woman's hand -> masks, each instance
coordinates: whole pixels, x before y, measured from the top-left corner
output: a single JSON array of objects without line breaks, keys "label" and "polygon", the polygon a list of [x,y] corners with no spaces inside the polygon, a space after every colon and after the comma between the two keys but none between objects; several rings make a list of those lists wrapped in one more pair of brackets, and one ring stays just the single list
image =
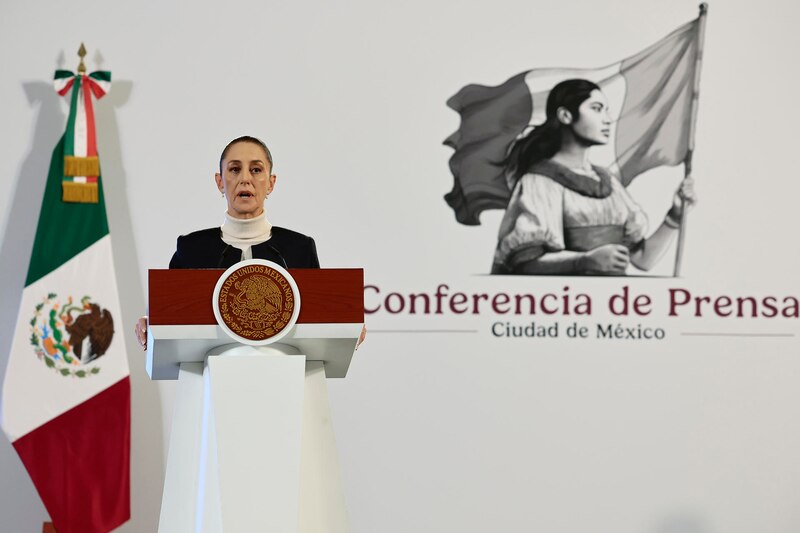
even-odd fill
[{"label": "woman's hand", "polygon": [[681,183],[673,198],[673,203],[668,215],[673,221],[679,224],[684,210],[692,207],[697,201],[697,197],[694,189],[695,181],[692,176],[687,176]]},{"label": "woman's hand", "polygon": [[628,248],[622,245],[614,244],[608,244],[600,246],[589,251],[580,259],[579,264],[580,270],[591,273],[624,274],[630,262],[630,256]]},{"label": "woman's hand", "polygon": [[147,338],[148,316],[141,316],[137,321],[135,325],[134,331],[137,341],[141,346],[143,350],[147,350]]},{"label": "woman's hand", "polygon": [[365,324],[363,327],[362,325],[362,330],[359,338],[356,345],[356,350],[358,349],[360,345],[364,342],[366,336],[367,330]]}]

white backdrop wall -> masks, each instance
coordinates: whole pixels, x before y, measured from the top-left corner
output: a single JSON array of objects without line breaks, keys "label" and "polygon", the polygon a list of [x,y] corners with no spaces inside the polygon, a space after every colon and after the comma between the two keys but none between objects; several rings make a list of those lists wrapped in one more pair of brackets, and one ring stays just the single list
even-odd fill
[{"label": "white backdrop wall", "polygon": [[[747,319],[666,315],[667,290],[680,286],[698,295],[799,295],[800,251],[796,243],[798,84],[798,3],[787,0],[711,2],[708,22],[695,162],[699,203],[690,219],[682,279],[486,278],[501,212],[486,212],[479,227],[458,226],[442,197],[453,185],[442,140],[458,127],[458,117],[444,102],[466,83],[497,84],[524,70],[545,66],[599,67],[632,55],[697,15],[697,3],[630,0],[533,1],[279,2],[28,2],[5,0],[0,5],[0,159],[6,167],[0,179],[0,302],[0,378],[4,371],[51,151],[64,128],[66,106],[50,87],[55,68],[75,69],[78,44],[86,42],[89,67],[113,71],[112,93],[97,104],[99,143],[123,314],[118,327],[127,337],[133,389],[133,519],[119,531],[155,532],[175,383],[150,383],[130,331],[146,305],[146,269],[167,267],[177,235],[220,223],[225,206],[212,181],[220,150],[228,140],[245,133],[262,137],[272,148],[279,182],[266,207],[271,222],[315,236],[324,267],[365,267],[367,281],[386,293],[434,292],[439,283],[467,292],[580,292],[592,295],[598,311],[581,322],[663,327],[666,341],[565,340],[563,330],[575,317],[392,314],[382,311],[367,317],[371,332],[345,380],[329,383],[350,517],[355,532],[609,531],[639,533],[800,532],[800,426],[798,319]],[[0,438],[0,532],[36,531],[47,515],[9,442]],[[630,187],[659,220],[681,175],[681,169],[658,169]],[[622,321],[602,310],[604,300],[625,285],[654,297],[653,316]],[[531,323],[562,326],[558,339],[499,339],[490,334],[494,322]],[[750,333],[752,337],[686,335],[699,332]],[[669,274],[669,258],[655,272]]]}]

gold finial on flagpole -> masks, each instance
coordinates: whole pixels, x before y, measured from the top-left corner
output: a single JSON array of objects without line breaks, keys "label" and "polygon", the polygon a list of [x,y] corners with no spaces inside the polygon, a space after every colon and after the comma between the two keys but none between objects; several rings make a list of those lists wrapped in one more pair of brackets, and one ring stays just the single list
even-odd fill
[{"label": "gold finial on flagpole", "polygon": [[79,74],[86,74],[86,67],[84,63],[84,58],[87,54],[85,46],[84,46],[83,41],[78,51],[78,54],[80,58],[80,63],[77,70]]}]

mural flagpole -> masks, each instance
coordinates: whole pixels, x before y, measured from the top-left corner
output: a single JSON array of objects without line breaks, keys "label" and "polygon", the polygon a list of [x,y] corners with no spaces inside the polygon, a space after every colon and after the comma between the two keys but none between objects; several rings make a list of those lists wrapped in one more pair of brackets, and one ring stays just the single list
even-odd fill
[{"label": "mural flagpole", "polygon": [[[701,3],[699,7],[699,15],[697,36],[698,44],[694,80],[688,137],[688,148],[684,162],[685,178],[692,174],[692,160],[694,151],[696,123],[699,101],[699,89],[703,52],[706,16],[708,11],[708,3]],[[686,230],[687,211],[684,199],[682,201],[681,218],[677,242],[675,263],[673,276],[679,278],[681,267]]]}]

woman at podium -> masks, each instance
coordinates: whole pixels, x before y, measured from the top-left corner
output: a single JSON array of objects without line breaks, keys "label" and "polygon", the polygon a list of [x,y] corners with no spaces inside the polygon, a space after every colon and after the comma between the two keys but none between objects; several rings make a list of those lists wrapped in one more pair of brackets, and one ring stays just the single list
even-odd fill
[{"label": "woman at podium", "polygon": [[[219,170],[215,175],[215,181],[218,189],[227,202],[224,224],[178,237],[177,248],[169,264],[170,269],[190,268],[194,269],[205,268],[226,269],[240,261],[250,259],[265,259],[287,268],[319,268],[319,262],[313,238],[285,228],[271,225],[266,217],[264,203],[274,189],[276,179],[271,152],[261,140],[250,136],[242,136],[231,141],[224,149],[220,157]],[[135,335],[141,346],[146,350],[147,332],[147,317],[141,317],[135,325]],[[365,329],[358,343],[363,341]]]},{"label": "woman at podium", "polygon": [[227,268],[242,260],[255,258],[270,260],[286,268],[320,268],[314,241],[311,237],[277,226],[272,226],[266,217],[264,203],[274,189],[277,176],[272,173],[273,165],[272,156],[266,145],[259,139],[249,136],[242,136],[230,142],[224,149],[220,158],[219,171],[215,175],[216,186],[228,203],[223,225],[197,231],[177,238],[177,249],[170,262],[169,268]]}]

